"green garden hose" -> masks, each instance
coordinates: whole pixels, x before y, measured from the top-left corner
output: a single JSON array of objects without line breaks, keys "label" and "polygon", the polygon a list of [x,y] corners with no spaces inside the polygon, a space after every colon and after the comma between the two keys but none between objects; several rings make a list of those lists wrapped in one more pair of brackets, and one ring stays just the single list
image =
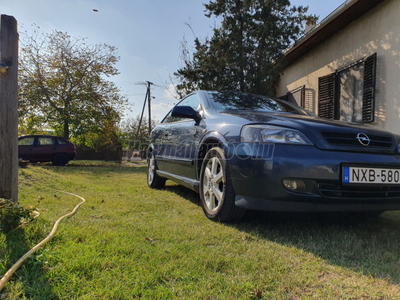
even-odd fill
[{"label": "green garden hose", "polygon": [[68,192],[62,191],[57,191],[67,194],[80,198],[82,202],[75,206],[75,208],[69,213],[59,218],[54,225],[52,230],[48,236],[19,259],[5,274],[0,280],[0,292],[12,276],[28,257],[34,253],[41,247],[45,245],[48,241],[50,241],[55,234],[58,227],[62,220],[65,218],[72,216],[77,210],[85,201],[86,200],[82,197]]}]

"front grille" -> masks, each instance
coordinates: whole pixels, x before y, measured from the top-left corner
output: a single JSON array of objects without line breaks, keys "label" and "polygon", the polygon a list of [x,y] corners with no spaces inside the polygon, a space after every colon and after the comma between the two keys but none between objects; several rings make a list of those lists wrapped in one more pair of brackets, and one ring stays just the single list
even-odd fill
[{"label": "front grille", "polygon": [[317,186],[320,192],[325,196],[331,198],[345,198],[360,199],[389,198],[400,197],[400,186],[351,186],[343,185],[339,183],[335,182],[317,182]]},{"label": "front grille", "polygon": [[[341,146],[352,146],[365,147],[357,139],[357,133],[351,132],[353,133],[333,132],[321,132],[323,136],[329,144]],[[376,148],[387,149],[391,148],[393,145],[393,140],[391,136],[380,135],[372,134],[368,134],[368,136],[371,141],[368,147],[372,147]]]}]

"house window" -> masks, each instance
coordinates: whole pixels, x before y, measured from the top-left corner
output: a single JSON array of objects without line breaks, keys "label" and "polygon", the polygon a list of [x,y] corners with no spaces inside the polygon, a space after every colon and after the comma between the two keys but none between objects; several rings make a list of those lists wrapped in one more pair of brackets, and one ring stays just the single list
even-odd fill
[{"label": "house window", "polygon": [[306,86],[304,85],[290,91],[285,95],[278,98],[280,99],[294,103],[301,107],[306,109],[312,112],[314,111],[314,90],[306,88]]},{"label": "house window", "polygon": [[286,99],[287,101],[295,103],[300,106],[304,108],[305,104],[305,86],[302,86],[298,88],[291,91],[286,94],[287,98]]},{"label": "house window", "polygon": [[338,84],[339,88],[338,90],[339,108],[340,110],[339,115],[339,119],[343,121],[354,122],[362,122],[363,96],[363,87],[364,63],[359,63],[355,65],[338,72]]},{"label": "house window", "polygon": [[330,119],[335,119],[345,121],[363,123],[374,121],[375,80],[376,58],[376,52],[375,54],[331,74],[319,78],[318,107],[318,115]]}]

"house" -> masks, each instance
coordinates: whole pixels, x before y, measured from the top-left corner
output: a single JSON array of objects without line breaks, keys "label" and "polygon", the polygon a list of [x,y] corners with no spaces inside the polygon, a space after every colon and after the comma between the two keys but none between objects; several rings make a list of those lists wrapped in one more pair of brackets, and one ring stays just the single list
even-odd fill
[{"label": "house", "polygon": [[341,120],[367,124],[395,133],[400,134],[400,0],[348,0],[309,31],[285,52],[288,65],[284,70],[277,87],[277,96],[284,99],[295,102],[318,115],[330,119]]}]

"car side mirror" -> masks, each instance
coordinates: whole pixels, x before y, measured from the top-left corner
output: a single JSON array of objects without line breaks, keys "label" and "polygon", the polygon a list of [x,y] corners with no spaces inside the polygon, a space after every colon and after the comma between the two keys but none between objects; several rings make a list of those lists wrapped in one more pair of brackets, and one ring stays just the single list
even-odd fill
[{"label": "car side mirror", "polygon": [[175,106],[172,110],[171,115],[172,117],[176,117],[189,118],[195,120],[196,122],[197,123],[201,121],[201,117],[199,113],[190,106]]}]

